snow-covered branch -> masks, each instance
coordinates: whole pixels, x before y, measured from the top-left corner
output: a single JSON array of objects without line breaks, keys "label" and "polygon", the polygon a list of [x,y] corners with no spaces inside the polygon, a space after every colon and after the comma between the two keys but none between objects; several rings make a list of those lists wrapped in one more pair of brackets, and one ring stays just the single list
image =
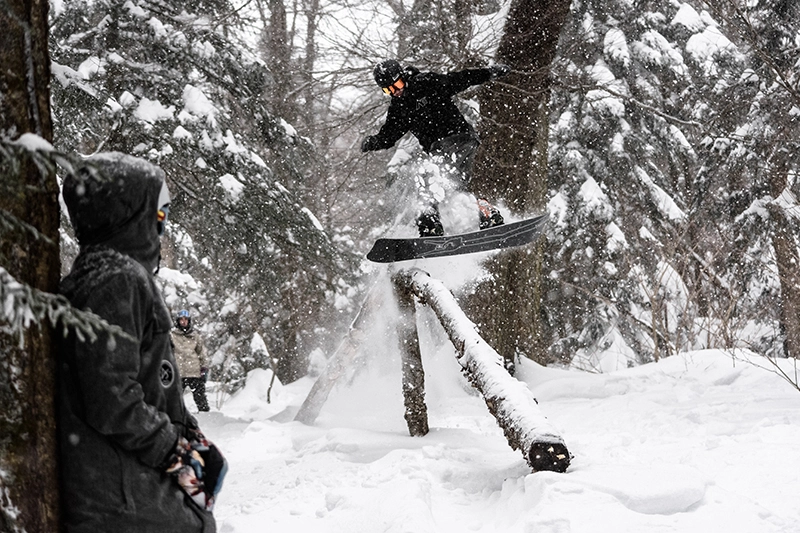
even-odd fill
[{"label": "snow-covered branch", "polygon": [[791,79],[791,72],[779,65],[779,57],[776,53],[766,34],[754,23],[755,7],[764,9],[763,4],[759,5],[755,3],[744,8],[739,2],[730,0],[724,1],[716,1],[704,0],[703,4],[720,20],[724,22],[734,29],[738,36],[769,69],[775,77],[776,83],[788,93],[796,104],[800,104],[800,92],[796,85],[796,80]]},{"label": "snow-covered branch", "polygon": [[669,122],[683,126],[705,129],[705,125],[695,120],[684,120],[646,103],[624,92],[612,88],[610,83],[589,85],[572,80],[571,84],[561,80],[556,81],[562,87],[570,91],[575,91],[588,92],[594,90],[604,91],[609,95],[632,104]]},{"label": "snow-covered branch", "polygon": [[19,337],[21,344],[24,339],[23,331],[46,320],[54,327],[60,327],[64,337],[71,328],[80,340],[87,340],[91,342],[97,340],[99,332],[106,331],[111,335],[111,339],[116,337],[131,338],[126,332],[117,326],[110,324],[93,313],[82,311],[72,307],[64,297],[38,290],[18,281],[0,266],[0,330],[10,335]]}]

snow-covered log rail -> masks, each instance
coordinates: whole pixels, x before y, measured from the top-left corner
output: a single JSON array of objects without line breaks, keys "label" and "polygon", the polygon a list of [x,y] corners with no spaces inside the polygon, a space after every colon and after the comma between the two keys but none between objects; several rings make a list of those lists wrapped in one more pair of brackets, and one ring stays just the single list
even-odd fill
[{"label": "snow-covered log rail", "polygon": [[542,413],[537,402],[529,388],[523,383],[511,376],[504,368],[501,356],[481,338],[474,323],[467,318],[448,289],[441,283],[419,269],[397,271],[393,278],[398,294],[406,291],[414,294],[421,302],[430,306],[440,321],[457,351],[457,358],[465,375],[476,389],[482,394],[488,408],[502,429],[511,447],[522,452],[527,462],[534,471],[548,470],[562,472],[566,470],[570,462],[570,455],[561,437]]}]

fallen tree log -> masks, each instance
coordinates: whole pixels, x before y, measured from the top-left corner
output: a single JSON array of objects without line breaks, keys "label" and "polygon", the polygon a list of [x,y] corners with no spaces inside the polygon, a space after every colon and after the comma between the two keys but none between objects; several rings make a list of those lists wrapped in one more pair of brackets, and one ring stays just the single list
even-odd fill
[{"label": "fallen tree log", "polygon": [[435,280],[422,270],[412,269],[398,271],[392,278],[399,291],[410,291],[423,303],[429,305],[437,316],[457,351],[457,358],[467,379],[481,393],[490,412],[496,419],[512,449],[521,451],[526,461],[535,472],[545,470],[565,472],[570,462],[570,455],[562,438],[542,413],[535,398],[527,386],[509,374],[504,367],[502,357],[481,338],[474,323],[468,319],[448,289],[439,281]]}]

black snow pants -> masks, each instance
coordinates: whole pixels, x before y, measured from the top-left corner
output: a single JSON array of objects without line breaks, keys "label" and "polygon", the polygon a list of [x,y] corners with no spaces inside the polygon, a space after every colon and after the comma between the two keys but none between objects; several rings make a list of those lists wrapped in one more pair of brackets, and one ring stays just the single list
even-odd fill
[{"label": "black snow pants", "polygon": [[182,379],[183,388],[189,387],[193,393],[193,397],[199,411],[205,412],[209,411],[209,406],[206,395],[205,380],[204,378],[196,377],[187,377]]}]

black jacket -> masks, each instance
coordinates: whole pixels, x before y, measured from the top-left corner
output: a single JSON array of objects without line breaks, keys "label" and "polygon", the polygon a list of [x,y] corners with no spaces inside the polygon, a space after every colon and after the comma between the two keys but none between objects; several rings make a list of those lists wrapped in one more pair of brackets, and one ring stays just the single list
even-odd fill
[{"label": "black jacket", "polygon": [[434,143],[452,135],[461,134],[474,134],[474,129],[468,124],[452,99],[454,95],[465,90],[471,86],[485,83],[491,79],[491,71],[487,69],[470,69],[446,74],[428,73],[419,73],[412,67],[407,75],[403,76],[406,86],[402,96],[391,98],[386,120],[379,133],[366,139],[363,147],[364,151],[379,150],[392,147],[399,139],[409,131],[415,135],[424,151],[430,152]]},{"label": "black jacket", "polygon": [[61,281],[61,291],[75,307],[91,311],[127,332],[129,339],[101,334],[97,340],[81,339],[72,333],[60,343],[58,357],[58,412],[60,463],[66,529],[67,533],[88,532],[215,532],[214,518],[191,501],[173,479],[164,473],[165,462],[175,448],[178,437],[198,426],[183,404],[181,383],[170,345],[171,317],[154,282],[153,272],[159,261],[160,245],[156,227],[157,198],[164,178],[163,171],[145,161],[120,154],[102,154],[91,159],[100,167],[107,179],[82,184],[70,176],[64,182],[64,198],[82,247],[70,274]]}]

